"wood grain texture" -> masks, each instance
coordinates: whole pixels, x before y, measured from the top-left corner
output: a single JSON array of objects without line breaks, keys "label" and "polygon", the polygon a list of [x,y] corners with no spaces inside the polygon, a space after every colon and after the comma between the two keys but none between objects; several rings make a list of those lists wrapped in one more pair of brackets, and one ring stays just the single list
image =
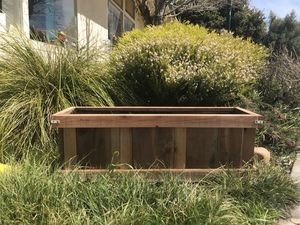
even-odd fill
[{"label": "wood grain texture", "polygon": [[223,165],[234,168],[240,168],[254,156],[255,129],[262,126],[254,121],[263,120],[262,116],[237,107],[71,107],[53,115],[51,119],[56,121],[51,126],[59,128],[60,148],[63,163],[69,162],[69,167],[78,163],[87,168],[107,168],[110,163],[131,165],[135,168],[152,169],[157,168],[180,169],[217,168]]},{"label": "wood grain texture", "polygon": [[174,168],[178,169],[182,169],[186,168],[186,160],[187,136],[187,129],[185,128],[175,128],[174,131]]},{"label": "wood grain texture", "polygon": [[[105,128],[128,127],[134,128],[135,127],[177,127],[212,128],[254,128],[261,127],[261,124],[256,124],[255,120],[262,120],[262,116],[238,108],[222,107],[186,107],[164,107],[159,108],[151,107],[133,107],[129,108],[107,107],[82,108],[76,107],[87,112],[80,114],[70,113],[70,110],[66,110],[52,115],[51,120],[56,120],[60,122],[56,124],[52,124],[53,127],[64,128],[62,127],[77,128],[88,128],[101,127]],[[96,113],[87,113],[91,111]]]},{"label": "wood grain texture", "polygon": [[[132,128],[120,128],[120,163],[124,163],[126,164],[133,165],[132,145]],[[123,166],[123,168],[125,167],[126,169],[126,166]]]},{"label": "wood grain texture", "polygon": [[76,142],[77,138],[76,133],[76,129],[74,128],[65,128],[63,131],[63,136],[64,142],[63,140],[64,154],[64,161],[63,159],[66,168],[69,168],[76,165],[77,163],[78,156],[77,155],[77,147]]}]

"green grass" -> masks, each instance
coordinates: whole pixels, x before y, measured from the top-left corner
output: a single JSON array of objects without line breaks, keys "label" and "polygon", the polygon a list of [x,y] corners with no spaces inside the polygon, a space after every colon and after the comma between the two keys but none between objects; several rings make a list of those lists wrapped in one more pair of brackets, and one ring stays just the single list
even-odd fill
[{"label": "green grass", "polygon": [[147,176],[137,173],[133,175],[112,173],[92,176],[85,180],[76,170],[63,174],[60,169],[48,166],[44,163],[35,163],[31,160],[24,160],[13,165],[13,169],[0,174],[0,220],[2,224],[94,224],[181,224],[222,225],[235,224],[239,225],[246,224],[276,224],[276,220],[281,216],[285,216],[291,206],[299,201],[299,186],[294,183],[289,176],[285,174],[276,166],[267,166],[258,164],[257,170],[250,170],[243,173],[224,171],[217,174],[212,174],[197,182],[183,182],[177,178],[170,175],[162,175],[163,182],[150,181]]}]

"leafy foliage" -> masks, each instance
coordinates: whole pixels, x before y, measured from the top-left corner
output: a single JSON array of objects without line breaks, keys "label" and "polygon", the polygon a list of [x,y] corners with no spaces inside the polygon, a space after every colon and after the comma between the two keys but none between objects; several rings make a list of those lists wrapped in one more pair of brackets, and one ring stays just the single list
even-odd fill
[{"label": "leafy foliage", "polygon": [[209,9],[201,11],[194,7],[189,8],[182,12],[178,17],[183,21],[188,21],[193,24],[197,24],[203,26],[212,31],[220,32],[224,30],[228,30],[228,23],[230,23],[230,31],[236,36],[242,37],[246,39],[250,38],[256,43],[263,43],[266,35],[266,23],[264,20],[265,18],[263,12],[256,9],[251,9],[248,2],[233,1],[231,19],[229,22],[228,9],[228,4],[224,4],[223,6],[217,9]]},{"label": "leafy foliage", "polygon": [[267,52],[263,47],[251,43],[240,38],[234,38],[231,34],[227,33],[218,34],[214,33],[209,33],[205,28],[175,21],[173,23],[157,27],[149,27],[142,30],[136,30],[123,36],[113,50],[111,56],[111,73],[116,82],[130,90],[141,100],[142,104],[155,105],[222,105],[237,99],[255,83],[259,71],[263,65]]},{"label": "leafy foliage", "polygon": [[252,95],[235,102],[235,104],[241,107],[246,108],[263,116],[264,118],[264,123],[263,127],[257,130],[256,135],[256,146],[261,146],[266,148],[272,152],[272,156],[277,157],[289,157],[293,158],[300,145],[299,135],[300,127],[300,112],[299,107],[294,108],[285,104],[281,102],[275,102],[271,104],[262,101],[262,97],[258,92],[253,92]]},{"label": "leafy foliage", "polygon": [[262,97],[262,101],[266,103],[273,104],[277,102],[283,103],[291,107],[291,108],[300,106],[300,60],[293,57],[285,51],[279,55],[273,54],[269,59],[268,63],[265,67],[264,71],[260,77],[257,88],[260,93]]},{"label": "leafy foliage", "polygon": [[150,1],[146,0],[134,0],[136,5],[137,11],[143,19],[145,25],[162,25],[165,21],[166,18],[173,18],[180,14],[187,8],[191,8],[199,10],[199,9],[204,10],[215,10],[227,4],[227,0],[169,0],[154,0]]},{"label": "leafy foliage", "polygon": [[2,158],[6,155],[10,155],[14,154],[18,156],[25,154],[24,149],[32,149],[43,154],[51,153],[53,157],[57,145],[56,140],[56,131],[51,129],[50,122],[50,116],[55,113],[70,106],[91,105],[112,105],[113,103],[105,88],[106,84],[101,73],[106,69],[99,61],[104,52],[97,49],[92,50],[83,48],[79,50],[72,49],[68,49],[46,45],[38,46],[40,43],[34,42],[28,39],[20,32],[16,30],[17,34],[13,33],[2,34],[0,38],[0,50],[1,54],[0,63],[0,151]]},{"label": "leafy foliage", "polygon": [[300,32],[300,23],[296,19],[296,15],[294,11],[290,12],[292,13],[286,15],[285,18],[278,18],[275,14],[271,13],[269,17],[269,24],[268,31],[266,39],[266,45],[271,48],[272,48],[275,53],[278,54],[281,52],[283,52],[287,49],[289,53],[296,54],[294,55],[299,55],[300,53],[300,42],[299,38]]}]

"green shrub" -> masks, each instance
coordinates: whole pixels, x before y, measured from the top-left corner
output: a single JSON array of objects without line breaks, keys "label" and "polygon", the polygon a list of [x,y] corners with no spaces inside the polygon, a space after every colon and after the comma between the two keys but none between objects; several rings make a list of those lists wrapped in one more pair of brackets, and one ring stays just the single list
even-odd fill
[{"label": "green shrub", "polygon": [[284,104],[280,102],[276,102],[272,104],[267,103],[262,101],[263,96],[261,96],[261,93],[253,92],[249,98],[244,98],[239,101],[235,102],[235,105],[248,109],[261,115],[264,117],[264,123],[262,128],[258,129],[256,135],[256,146],[262,146],[266,148],[276,155],[293,156],[296,150],[299,149],[300,143],[299,135],[300,127],[300,108],[294,108],[288,105],[288,102]]},{"label": "green shrub", "polygon": [[[118,42],[111,54],[111,72],[117,84],[126,86],[125,90],[131,90],[136,97],[144,104],[153,105],[221,105],[232,101],[249,90],[257,78],[259,69],[263,66],[266,55],[266,50],[262,47],[251,43],[240,38],[235,38],[229,33],[215,34],[217,33],[209,33],[205,28],[175,21],[175,22],[162,26],[154,27],[148,27],[142,30],[135,30],[124,35]],[[120,95],[128,95],[128,93],[120,93]],[[129,102],[123,102],[124,105]]]},{"label": "green shrub", "polygon": [[53,150],[57,147],[56,138],[56,129],[51,129],[50,122],[50,115],[70,106],[91,105],[91,106],[112,105],[113,103],[105,89],[106,84],[103,78],[103,72],[106,68],[99,62],[103,57],[103,51],[98,49],[88,49],[84,48],[77,50],[71,48],[67,49],[50,45],[40,45],[43,44],[27,39],[21,32],[15,33],[3,33],[0,37],[0,50],[1,54],[0,61],[0,154],[2,158],[6,155],[18,155],[25,154],[25,149],[32,149],[32,151],[38,151],[43,155],[53,156]]},{"label": "green shrub", "polygon": [[300,63],[299,59],[291,56],[286,52],[282,52],[279,56],[274,54],[270,58],[269,62],[265,68],[264,72],[260,78],[258,84],[258,89],[261,93],[263,101],[270,104],[283,103],[292,107],[300,107]]}]

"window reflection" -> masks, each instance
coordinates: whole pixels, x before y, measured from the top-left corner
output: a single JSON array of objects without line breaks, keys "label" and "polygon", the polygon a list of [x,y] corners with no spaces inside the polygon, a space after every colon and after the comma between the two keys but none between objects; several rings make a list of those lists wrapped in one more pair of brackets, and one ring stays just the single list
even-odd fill
[{"label": "window reflection", "polygon": [[108,29],[109,39],[112,40],[116,37],[121,35],[122,31],[122,12],[115,6],[110,2],[109,3],[109,16],[108,14],[109,20],[109,25]]},{"label": "window reflection", "polygon": [[134,28],[134,24],[131,20],[126,17],[124,17],[124,31],[127,32],[125,31],[130,31]]},{"label": "window reflection", "polygon": [[135,8],[134,1],[132,0],[124,0],[126,1],[120,0],[112,0],[114,1],[109,1],[108,20],[108,36],[109,40],[113,43],[115,42],[117,37],[121,36],[122,32],[130,31],[134,28],[135,24],[134,25],[135,13]]},{"label": "window reflection", "polygon": [[31,38],[40,41],[49,42],[53,43],[56,39],[59,31],[63,31],[66,33],[68,41],[74,42],[76,36],[75,17],[74,4],[74,0],[28,0],[29,12],[29,19]]}]

